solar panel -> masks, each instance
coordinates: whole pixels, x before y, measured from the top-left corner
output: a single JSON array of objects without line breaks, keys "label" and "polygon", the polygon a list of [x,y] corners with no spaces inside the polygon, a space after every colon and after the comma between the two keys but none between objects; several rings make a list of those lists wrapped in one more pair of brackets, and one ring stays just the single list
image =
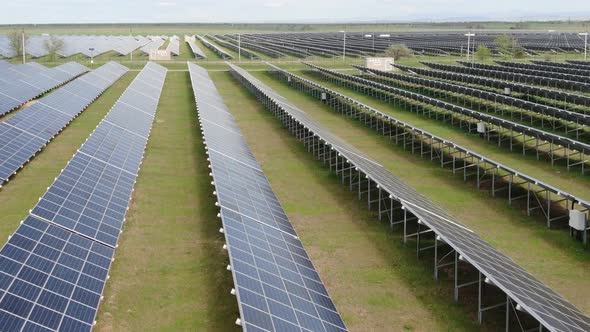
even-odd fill
[{"label": "solar panel", "polygon": [[[412,67],[395,64],[393,65],[401,70],[413,72],[420,75],[458,82],[462,84],[471,84],[480,86],[484,86],[495,89],[503,89],[506,87],[510,87],[512,91],[538,97],[551,99],[557,101],[586,106],[590,105],[590,97],[579,94],[571,93],[561,90],[555,90],[533,85],[529,85],[513,82],[507,82],[499,79],[487,78],[486,77],[453,72],[449,71],[428,69],[416,67]],[[552,106],[556,103],[551,100],[542,103]],[[541,102],[542,100],[537,99],[536,102]]]},{"label": "solar panel", "polygon": [[[357,69],[376,75],[377,76],[370,75],[367,79],[394,86],[403,88],[404,85],[396,86],[395,84],[400,81],[416,84],[430,88],[438,89],[448,91],[454,93],[459,93],[470,96],[500,103],[510,106],[515,106],[525,110],[570,121],[570,123],[577,123],[581,125],[590,125],[590,116],[583,114],[555,107],[544,105],[518,98],[461,85],[435,80],[420,77],[413,75],[400,74],[392,72],[387,72],[376,70],[361,66],[353,65]],[[541,122],[541,127],[545,127],[545,122]],[[388,80],[379,80],[383,76]],[[555,125],[552,130],[558,130]],[[392,79],[398,82],[393,82],[388,79]]]},{"label": "solar panel", "polygon": [[[119,100],[81,147],[31,212],[32,215],[55,224],[109,246],[115,247],[123,224],[131,195],[139,169],[157,105],[151,105],[152,108],[143,108],[141,100],[129,101],[131,108]],[[126,90],[131,92],[147,82],[162,88],[166,71],[150,71],[156,64],[150,62]],[[149,117],[149,121],[136,121],[139,110]],[[133,117],[112,115],[130,112]],[[145,136],[138,135],[135,130],[141,131]],[[159,99],[159,92],[153,97]]]},{"label": "solar panel", "polygon": [[177,36],[173,36],[169,38],[169,43],[166,49],[169,52],[173,55],[178,56],[180,55],[180,44],[179,37]]},{"label": "solar panel", "polygon": [[[335,77],[344,82],[358,83],[363,89],[370,88],[387,92],[401,97],[428,104],[455,113],[473,118],[496,126],[504,129],[512,135],[518,133],[533,138],[539,142],[550,142],[555,145],[567,147],[570,150],[579,152],[583,155],[590,155],[590,144],[585,143],[580,141],[522,124],[521,124],[492,115],[473,110],[446,102],[439,99],[433,98],[420,94],[386,85],[362,78],[323,68],[310,63],[303,63],[308,66],[322,73],[331,77]],[[539,149],[537,145],[538,153],[542,153],[543,149]]]},{"label": "solar panel", "polygon": [[111,61],[90,73],[71,82],[54,92],[42,98],[32,105],[17,113],[11,118],[0,124],[0,136],[4,138],[0,146],[0,181],[5,182],[39,151],[105,90],[129,70],[127,68]]},{"label": "solar panel", "polygon": [[[124,124],[119,128],[103,120],[64,169],[28,216],[21,224],[0,251],[0,331],[90,331],[93,327],[121,228],[132,192],[141,159],[133,159],[132,165],[136,168],[134,174],[120,167],[120,160],[132,160],[118,147],[127,145]],[[163,86],[166,69],[154,64],[148,64],[135,80],[148,80],[155,85]],[[147,137],[141,137],[143,147],[147,142]],[[145,111],[156,113],[154,109]]]},{"label": "solar panel", "polygon": [[233,56],[223,50],[219,47],[213,44],[203,37],[198,35],[195,35],[206,47],[210,49],[222,58],[225,59],[229,59],[233,58]]},{"label": "solar panel", "polygon": [[165,40],[158,36],[149,36],[149,42],[139,49],[144,53],[149,55],[150,51],[159,49],[165,42]]},{"label": "solar panel", "polygon": [[470,230],[460,224],[453,217],[392,174],[386,169],[369,158],[355,152],[354,148],[325,129],[308,115],[291,104],[284,98],[265,85],[242,68],[229,64],[231,73],[275,114],[287,123],[295,123],[301,128],[305,128],[328,147],[336,151],[350,167],[359,173],[359,177],[365,177],[371,181],[391,199],[398,202],[445,243],[452,247],[458,255],[473,266],[522,308],[551,331],[590,331],[590,318],[558,294],[542,283],[508,257],[501,253]]},{"label": "solar panel", "polygon": [[249,149],[233,118],[223,102],[205,69],[188,63],[199,116],[210,163],[232,270],[241,317],[242,325],[245,331],[285,331],[292,330],[331,331],[345,331],[346,327],[287,216],[281,206],[262,170]]},{"label": "solar panel", "polygon": [[196,58],[206,59],[207,57],[201,49],[196,43],[196,37],[194,36],[185,36],[185,41],[188,43],[191,50],[193,54]]},{"label": "solar panel", "polygon": [[[483,69],[486,68],[496,68],[490,65],[489,65],[459,61],[458,62],[463,64],[465,67],[442,64],[425,61],[421,61],[421,63],[431,68],[468,74],[486,77],[498,78],[507,81],[511,81],[519,83],[525,83],[561,89],[586,92],[590,92],[590,83],[587,83],[560,78],[554,78],[547,74],[541,75],[535,75],[516,73],[513,71],[502,71],[494,69]],[[501,68],[508,68],[506,67],[497,66]]]},{"label": "solar panel", "polygon": [[[1,76],[8,77],[5,82],[0,81],[0,116],[5,114],[21,106],[27,102],[55,88],[60,86],[86,72],[90,70],[86,67],[74,62],[70,62],[53,68],[38,67],[41,65],[30,65],[31,70],[27,70],[27,74],[23,74],[20,76],[12,76],[0,75]],[[12,66],[11,69],[18,66]]]},{"label": "solar panel", "polygon": [[90,331],[93,325],[98,307],[113,257],[114,249],[90,240],[61,228],[29,216],[22,223],[0,251],[0,331]]},{"label": "solar panel", "polygon": [[[332,108],[341,112],[343,108],[347,110],[346,115],[356,119],[364,119],[364,117],[357,117],[357,113],[351,112],[351,108],[360,112],[369,114],[378,121],[388,121],[391,126],[407,129],[404,133],[411,132],[419,139],[427,138],[432,139],[431,146],[439,144],[439,151],[446,149],[449,155],[456,155],[451,151],[458,151],[481,163],[482,169],[493,169],[502,170],[526,182],[520,183],[522,187],[529,185],[528,190],[535,190],[539,187],[558,196],[557,201],[567,200],[573,205],[578,204],[585,210],[590,210],[590,202],[586,201],[559,188],[550,185],[538,179],[523,173],[460,145],[402,121],[345,95],[335,91],[315,82],[296,75],[272,64],[268,64],[280,78],[290,83],[294,87],[318,99],[326,98],[327,102]],[[353,65],[354,67],[380,75],[392,75],[397,78],[399,74],[376,71],[365,67]],[[397,130],[390,130],[390,137],[396,136]],[[422,80],[421,78],[407,75],[408,78],[415,78]],[[548,220],[552,220],[551,214],[547,214]],[[452,157],[460,159],[460,155]],[[379,125],[374,128],[380,130]],[[443,158],[441,155],[441,167]],[[484,163],[490,165],[485,167]]]}]

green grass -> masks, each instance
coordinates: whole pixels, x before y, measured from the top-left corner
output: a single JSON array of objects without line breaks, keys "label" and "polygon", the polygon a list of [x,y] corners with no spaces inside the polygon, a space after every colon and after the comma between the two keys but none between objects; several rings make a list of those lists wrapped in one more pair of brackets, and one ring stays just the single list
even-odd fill
[{"label": "green grass", "polygon": [[222,249],[223,237],[218,231],[220,225],[209,179],[205,152],[197,125],[197,118],[188,72],[168,72],[155,121],[136,186],[131,206],[117,252],[98,318],[97,331],[228,331],[237,330],[233,322],[238,316],[235,298],[229,293],[232,287],[231,274],[226,270],[227,256]]},{"label": "green grass", "polygon": [[[454,215],[460,221],[571,301],[585,311],[590,311],[590,303],[586,300],[590,295],[590,291],[585,291],[575,286],[581,279],[590,278],[590,257],[582,245],[569,238],[564,230],[547,230],[542,222],[538,222],[535,218],[528,217],[518,209],[509,207],[506,201],[501,199],[492,199],[486,191],[476,191],[471,183],[464,183],[461,177],[452,177],[448,170],[440,168],[437,164],[428,162],[393,145],[386,139],[362,124],[334,113],[328,107],[274,79],[264,72],[252,73],[310,115],[325,127],[361,150],[436,203]],[[586,182],[577,186],[588,188]],[[433,124],[425,130],[430,130],[437,125]]]}]

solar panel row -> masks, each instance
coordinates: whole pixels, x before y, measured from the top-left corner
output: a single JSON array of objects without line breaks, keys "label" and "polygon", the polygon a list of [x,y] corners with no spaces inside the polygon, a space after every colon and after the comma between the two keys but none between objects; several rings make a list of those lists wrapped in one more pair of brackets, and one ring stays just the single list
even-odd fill
[{"label": "solar panel row", "polygon": [[590,70],[586,68],[576,68],[576,66],[572,64],[568,64],[558,63],[546,61],[531,60],[531,63],[526,63],[503,61],[495,61],[502,66],[509,67],[531,69],[546,72],[559,73],[563,73],[573,75],[583,76],[587,77],[590,76]]},{"label": "solar panel row", "polygon": [[[142,36],[114,36],[92,35],[31,35],[27,41],[25,52],[35,58],[46,56],[50,53],[45,43],[52,41],[51,38],[63,41],[63,46],[55,52],[62,57],[69,57],[78,54],[82,54],[89,57],[113,51],[120,55],[126,55],[149,42],[149,39]],[[0,55],[9,58],[13,58],[16,54],[10,44],[9,38],[5,35],[0,35]]]},{"label": "solar panel row", "polygon": [[[534,75],[518,73],[513,70],[505,71],[501,71],[490,65],[457,61],[464,66],[457,66],[424,61],[419,62],[433,69],[437,69],[485,77],[500,79],[504,81],[537,85],[553,88],[567,90],[571,90],[575,92],[590,92],[590,83],[587,83],[560,78],[554,78],[547,74],[539,75]],[[502,68],[508,68],[506,67],[496,66]]]},{"label": "solar panel row", "polygon": [[[0,69],[0,77],[4,77],[5,81],[0,80],[0,116],[5,114],[19,107],[29,101],[59,86],[88,71],[88,68],[75,62],[70,62],[53,68],[46,68],[40,65],[34,65],[30,64],[8,67],[4,69]],[[27,69],[24,71],[25,65]]]},{"label": "solar panel row", "polygon": [[229,59],[233,58],[233,56],[223,50],[219,47],[213,44],[203,37],[199,35],[195,35],[206,47],[210,49],[222,58],[225,59]]},{"label": "solar panel row", "polygon": [[556,62],[539,60],[531,60],[531,63],[542,65],[547,67],[551,67],[555,70],[561,68],[582,70],[584,72],[590,72],[590,68],[586,66],[573,63]]},{"label": "solar panel row", "polygon": [[[563,68],[559,70],[552,70],[551,67],[527,63],[522,63],[506,61],[501,61],[495,60],[498,65],[484,64],[478,63],[472,64],[478,68],[481,68],[514,73],[520,73],[530,75],[555,78],[579,82],[586,83],[590,83],[590,77],[586,71],[567,69]],[[459,63],[465,66],[470,66],[470,63],[463,61],[459,61]]]},{"label": "solar panel row", "polygon": [[[590,144],[585,143],[580,141],[539,129],[491,115],[459,106],[434,98],[364,79],[360,77],[354,76],[323,68],[310,63],[303,63],[321,73],[326,77],[346,83],[350,86],[355,86],[359,89],[373,89],[377,91],[383,91],[400,97],[427,104],[455,113],[458,115],[466,116],[487,123],[488,127],[495,126],[504,130],[511,135],[517,133],[540,142],[550,142],[553,146],[564,147],[576,153],[581,153],[584,159],[586,155],[590,155]],[[570,162],[569,158],[570,154],[567,154],[568,166],[573,166],[576,162]],[[539,154],[545,153],[543,149],[539,149],[539,144],[535,148]]]},{"label": "solar panel row", "polygon": [[92,134],[81,147],[65,169],[32,211],[32,215],[54,223],[112,247],[116,246],[135,179],[137,175],[151,128],[167,69],[154,63],[148,63],[101,122]]},{"label": "solar panel row", "polygon": [[[411,153],[419,153],[423,155],[430,149],[431,160],[440,159],[440,167],[450,164],[454,170],[456,160],[465,160],[459,167],[465,167],[465,163],[486,171],[486,177],[500,170],[520,179],[518,184],[512,181],[511,188],[520,186],[522,189],[537,193],[541,188],[557,196],[553,201],[548,201],[546,208],[547,226],[551,227],[551,222],[564,216],[558,217],[550,213],[551,204],[558,204],[564,200],[568,202],[567,206],[574,210],[578,204],[581,211],[590,211],[590,202],[559,188],[550,185],[541,180],[528,175],[522,172],[448,140],[395,118],[376,109],[315,82],[296,75],[272,64],[268,64],[279,79],[286,81],[289,85],[314,97],[323,101],[332,108],[342,114],[363,122],[368,126],[389,137],[397,144],[424,147],[416,149],[412,148],[408,149]],[[480,181],[485,181],[485,177],[480,175],[480,171],[476,171],[478,189]],[[373,72],[376,70],[353,65],[355,67]],[[569,216],[569,210],[565,210],[565,218]],[[445,161],[446,154],[452,161]],[[432,155],[433,151],[438,151],[439,155]],[[497,189],[492,185],[492,194]],[[543,198],[551,199],[551,194]],[[379,72],[385,74],[398,75],[391,73]],[[492,175],[493,184],[496,175]],[[466,177],[464,172],[464,181]]]},{"label": "solar panel row", "polygon": [[[415,75],[409,75],[392,72],[386,72],[357,65],[352,66],[362,71],[376,75],[377,76],[369,76],[368,79],[375,80],[379,83],[391,85],[393,83],[389,80],[383,80],[375,79],[376,77],[385,77],[397,81],[401,81],[419,85],[423,87],[427,87],[466,95],[511,106],[515,106],[519,108],[552,117],[558,118],[582,125],[590,125],[590,115],[575,112],[556,107],[549,106],[502,94],[462,85],[419,77]],[[557,130],[562,129],[555,126],[552,130]],[[540,125],[543,127],[544,123]]]},{"label": "solar panel row", "polygon": [[226,48],[234,51],[241,54],[243,56],[247,57],[251,59],[256,59],[260,57],[256,54],[245,49],[241,44],[240,37],[238,37],[235,41],[233,40],[230,41],[219,38],[213,35],[207,35],[205,36],[209,38],[222,46]]},{"label": "solar panel row", "polygon": [[188,44],[193,54],[196,58],[206,59],[207,57],[200,47],[196,44],[196,37],[194,36],[185,36],[185,40]]},{"label": "solar panel row", "polygon": [[[346,31],[346,47],[343,49],[343,32],[337,32],[247,33],[241,34],[242,42],[260,45],[273,50],[292,54],[298,57],[340,55],[344,52],[349,56],[361,56],[376,55],[384,52],[392,45],[405,45],[415,53],[419,55],[441,56],[452,55],[460,56],[465,54],[466,40],[463,32],[442,31],[432,32],[405,32],[377,31],[372,33]],[[509,32],[510,37],[518,41],[517,49],[528,56],[539,55],[537,51],[548,52],[583,52],[585,43],[576,33]],[[478,31],[476,39],[472,39],[471,44],[475,50],[481,45],[486,45],[494,55],[504,56],[505,51],[499,48],[494,41],[501,33]],[[237,34],[228,34],[232,39],[237,39]]]},{"label": "solar panel row", "polygon": [[[21,224],[0,251],[0,331],[88,331],[92,329],[118,238],[133,188],[140,160],[135,159],[131,164],[136,168],[122,168],[121,160],[130,160],[128,156],[141,156],[148,138],[136,132],[149,133],[150,122],[135,123],[129,120],[139,116],[154,117],[167,69],[150,62],[143,70],[75,155],[29,215]],[[131,117],[118,117],[111,114],[131,113]],[[134,154],[129,153],[129,146],[134,146]]]},{"label": "solar panel row", "polygon": [[551,331],[586,331],[590,329],[590,318],[518,265],[512,260],[497,250],[470,230],[460,225],[453,217],[385,169],[330,132],[325,129],[308,115],[291,104],[281,96],[241,68],[230,64],[230,72],[286,125],[299,135],[299,139],[303,142],[333,151],[346,167],[358,173],[358,178],[366,179],[378,189],[385,192],[386,197],[397,202],[406,210],[416,217],[420,224],[426,227],[447,244],[464,260],[472,265],[523,309]]},{"label": "solar panel row", "polygon": [[149,42],[139,49],[144,53],[148,55],[151,51],[159,49],[162,45],[164,45],[165,41],[162,37],[158,36],[152,36],[148,37],[150,39]]},{"label": "solar panel row", "polygon": [[179,37],[175,35],[169,38],[169,43],[166,49],[169,52],[173,55],[178,56],[180,55],[180,42]]},{"label": "solar panel row", "polygon": [[541,98],[550,100],[544,102],[544,104],[554,106],[561,102],[570,103],[587,107],[590,105],[590,97],[581,94],[571,93],[561,90],[551,89],[539,86],[523,84],[515,82],[509,82],[499,79],[489,78],[481,76],[473,75],[438,69],[429,69],[417,67],[411,67],[397,64],[393,64],[396,68],[424,76],[458,82],[462,84],[470,84],[490,88],[503,90],[508,86],[513,92],[525,94],[528,99],[533,96],[541,97],[536,99],[535,102],[542,102]]},{"label": "solar panel row", "polygon": [[189,63],[189,67],[199,118],[205,141],[225,235],[243,327],[247,331],[345,331],[346,327],[303,246],[259,165],[249,149],[239,129],[205,69]]},{"label": "solar panel row", "polygon": [[215,35],[214,37],[231,43],[235,45],[240,44],[242,49],[247,49],[262,53],[271,57],[274,58],[286,57],[287,54],[269,48],[262,45],[257,44],[249,42],[246,40],[242,40],[241,37],[237,37],[228,35]]},{"label": "solar panel row", "polygon": [[110,86],[128,71],[126,67],[114,62],[109,62],[94,71],[76,79],[54,92],[42,98],[32,105],[17,113],[12,117],[4,122],[0,123],[0,182],[5,182],[50,141],[79,114],[87,107]]},{"label": "solar panel row", "polygon": [[48,68],[40,64],[34,62],[30,62],[25,64],[20,64],[14,65],[4,62],[7,64],[4,66],[0,66],[0,82],[4,83],[8,83],[12,81],[31,76],[32,75],[48,69]]}]

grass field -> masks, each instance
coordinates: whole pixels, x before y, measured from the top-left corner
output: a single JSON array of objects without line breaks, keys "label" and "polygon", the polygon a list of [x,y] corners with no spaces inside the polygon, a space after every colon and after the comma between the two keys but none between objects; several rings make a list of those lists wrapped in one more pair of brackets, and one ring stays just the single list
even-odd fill
[{"label": "grass field", "polygon": [[[181,57],[166,65],[169,70],[142,166],[98,316],[97,331],[227,331],[240,330],[233,324],[238,315],[235,297],[229,294],[232,287],[231,275],[225,268],[228,262],[219,228],[203,145],[200,136],[186,61],[190,51],[179,31],[175,31],[181,38]],[[451,281],[446,277],[433,282],[431,260],[416,260],[414,247],[403,247],[400,233],[379,222],[333,175],[310,155],[227,71],[227,66],[214,54],[196,41],[212,60],[196,62],[207,68],[296,229],[345,321],[352,331],[493,331],[500,327],[491,323],[478,326],[473,305],[453,304]],[[261,61],[242,61],[244,67],[323,125],[361,150],[445,209],[584,311],[590,313],[590,289],[584,286],[590,278],[590,258],[587,250],[561,230],[547,230],[538,217],[527,217],[518,207],[509,207],[504,199],[495,199],[437,165],[404,151],[361,124],[332,112],[328,107],[272,78]],[[10,235],[84,140],[108,111],[146,61],[122,62],[134,69],[108,90],[0,191],[0,237]],[[414,125],[460,144],[577,195],[590,199],[590,179],[511,152],[456,129],[319,80],[297,61],[281,61],[278,65],[357,99]],[[328,59],[317,63],[328,68],[350,70],[350,63],[362,63],[361,59]],[[96,66],[109,59],[109,54],[96,59]],[[407,59],[406,63],[415,64],[417,59]]]}]

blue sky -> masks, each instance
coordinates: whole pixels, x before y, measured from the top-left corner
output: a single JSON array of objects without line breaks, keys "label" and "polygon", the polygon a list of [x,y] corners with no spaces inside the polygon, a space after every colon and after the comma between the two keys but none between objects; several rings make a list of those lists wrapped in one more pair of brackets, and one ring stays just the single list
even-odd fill
[{"label": "blue sky", "polygon": [[328,22],[386,20],[423,20],[490,19],[590,17],[590,0],[547,1],[543,0],[488,0],[484,1],[450,0],[252,0],[245,1],[235,0],[92,0],[8,0],[0,6],[0,24],[29,23],[114,23],[137,22],[266,22],[323,21]]}]

